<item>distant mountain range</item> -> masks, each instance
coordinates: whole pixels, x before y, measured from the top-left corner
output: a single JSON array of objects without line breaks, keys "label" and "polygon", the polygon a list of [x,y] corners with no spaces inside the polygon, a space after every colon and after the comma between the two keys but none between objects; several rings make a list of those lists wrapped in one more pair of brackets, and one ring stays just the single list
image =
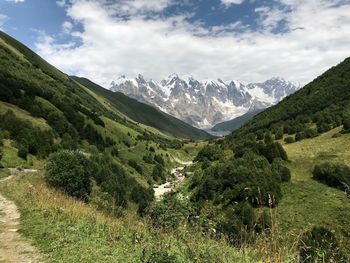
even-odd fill
[{"label": "distant mountain range", "polygon": [[157,82],[151,80],[147,80],[141,75],[131,79],[123,76],[112,82],[110,89],[114,91],[122,92],[126,95],[145,103],[155,106],[162,111],[182,120],[193,126],[203,129],[209,129],[219,123],[231,120],[247,113],[267,108],[277,103],[300,88],[299,84],[285,80],[281,78],[273,78],[262,83],[252,83],[246,85],[238,81],[234,81],[226,82],[220,79],[214,80],[199,81],[191,77],[181,78],[176,74],[172,74],[167,79]]}]

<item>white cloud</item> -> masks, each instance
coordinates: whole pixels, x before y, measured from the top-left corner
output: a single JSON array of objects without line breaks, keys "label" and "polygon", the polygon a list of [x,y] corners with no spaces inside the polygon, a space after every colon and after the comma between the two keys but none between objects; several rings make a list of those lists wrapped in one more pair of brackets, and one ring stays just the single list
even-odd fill
[{"label": "white cloud", "polygon": [[6,0],[7,2],[18,3],[22,3],[26,0]]},{"label": "white cloud", "polygon": [[221,0],[221,3],[225,5],[237,4],[241,4],[246,0]]},{"label": "white cloud", "polygon": [[59,7],[64,7],[66,4],[66,0],[57,0],[56,3]]},{"label": "white cloud", "polygon": [[0,30],[1,28],[8,19],[8,16],[4,15],[5,14],[0,14]]},{"label": "white cloud", "polygon": [[65,21],[62,25],[62,31],[64,34],[68,34],[71,33],[71,32],[73,28],[73,24],[71,22],[67,21]]},{"label": "white cloud", "polygon": [[[87,77],[107,87],[111,81],[122,75],[133,76],[139,73],[153,79],[158,80],[174,72],[180,75],[192,75],[200,79],[221,77],[225,80],[236,79],[247,82],[264,80],[274,76],[279,76],[305,84],[327,69],[350,55],[350,5],[336,6],[333,0],[315,1],[279,0],[289,6],[290,12],[282,12],[278,7],[270,9],[271,14],[266,14],[263,8],[255,10],[263,14],[260,19],[263,29],[258,32],[253,32],[248,28],[241,33],[228,32],[222,27],[204,28],[200,23],[188,24],[183,16],[164,18],[157,17],[145,18],[143,13],[126,11],[131,16],[126,20],[121,18],[119,14],[126,15],[124,10],[107,8],[101,1],[76,0],[67,10],[68,16],[76,23],[83,24],[83,31],[70,33],[73,37],[78,38],[82,45],[76,46],[70,42],[63,45],[58,45],[53,37],[40,35],[36,48],[42,56],[65,72]],[[289,30],[283,33],[275,34],[271,32],[281,19],[287,21]],[[129,2],[122,0],[121,4],[142,6],[146,1],[135,0]],[[155,1],[150,1],[148,5],[149,10],[159,10],[165,6],[158,6]],[[246,27],[241,23],[226,25],[230,29]],[[172,4],[168,1],[156,1],[164,3]]]}]

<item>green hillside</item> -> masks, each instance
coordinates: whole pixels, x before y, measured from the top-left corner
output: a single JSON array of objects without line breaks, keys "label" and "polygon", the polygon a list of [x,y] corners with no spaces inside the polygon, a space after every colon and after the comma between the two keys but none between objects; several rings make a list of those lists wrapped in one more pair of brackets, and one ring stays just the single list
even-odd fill
[{"label": "green hillside", "polygon": [[[180,128],[185,130],[179,136],[183,135],[187,138],[204,138],[207,134],[168,117],[148,106],[124,98],[124,104],[105,103],[104,97],[93,92],[53,67],[25,46],[4,33],[0,32],[0,168],[1,177],[9,175],[9,169],[20,167],[42,169],[49,158],[58,163],[62,162],[60,166],[81,165],[79,169],[88,168],[85,173],[91,173],[89,178],[77,177],[78,181],[69,186],[60,184],[67,179],[51,180],[49,184],[62,189],[71,195],[87,200],[94,183],[104,194],[106,204],[116,203],[124,208],[131,204],[136,205],[140,213],[153,198],[153,184],[165,182],[170,169],[180,160],[190,158],[193,151],[183,150],[184,141],[174,138],[172,131],[180,133]],[[136,105],[142,110],[140,111],[155,113],[148,120],[150,125],[152,118],[160,118],[154,120],[154,124],[162,121],[168,125],[173,125],[166,135],[154,127],[139,124],[131,120],[126,109]],[[139,110],[130,110],[131,115]],[[190,136],[192,130],[195,137]]]},{"label": "green hillside", "polygon": [[[227,137],[208,141],[187,141],[179,138],[205,139],[209,135],[147,105],[140,103],[121,94],[108,91],[84,78],[69,77],[56,69],[23,45],[0,31],[0,196],[6,206],[13,200],[13,207],[21,213],[19,231],[14,231],[12,226],[0,219],[0,234],[8,229],[26,237],[44,255],[44,262],[112,262],[174,263],[185,262],[350,262],[350,256],[350,185],[350,154],[350,58],[344,61],[275,106],[259,114]],[[155,198],[155,191],[164,189],[168,192]],[[0,218],[9,213],[0,206]]]},{"label": "green hillside", "polygon": [[134,99],[130,98],[119,92],[113,92],[105,89],[85,78],[71,77],[97,94],[103,97],[112,103],[113,106],[121,112],[135,121],[154,127],[162,131],[180,138],[193,139],[201,140],[202,139],[208,139],[213,138],[208,133],[193,127],[181,121],[146,104],[141,103]]},{"label": "green hillside", "polygon": [[[256,242],[256,233],[266,233],[259,236],[258,240],[267,238],[265,245],[273,245],[273,262],[348,262],[350,257],[349,244],[349,207],[350,185],[348,152],[350,124],[350,58],[334,67],[294,94],[288,97],[278,104],[257,115],[250,121],[230,135],[203,148],[197,156],[196,172],[188,184],[188,189],[202,216],[208,216],[218,232],[225,233],[234,244],[241,244],[243,234],[245,243]],[[283,253],[295,255],[286,258]]]},{"label": "green hillside", "polygon": [[233,134],[238,137],[244,134],[261,130],[270,130],[274,133],[283,128],[283,133],[293,134],[299,132],[304,132],[308,129],[311,122],[317,125],[315,128],[319,131],[322,132],[346,123],[350,120],[350,58],[348,58],[338,65],[332,68],[320,76],[300,90],[285,99],[277,105],[268,109],[236,132]]},{"label": "green hillside", "polygon": [[249,112],[243,115],[229,121],[223,122],[215,125],[211,130],[217,132],[221,131],[226,132],[232,132],[240,128],[245,124],[255,117],[255,116],[264,111],[265,110],[256,110],[258,111]]}]

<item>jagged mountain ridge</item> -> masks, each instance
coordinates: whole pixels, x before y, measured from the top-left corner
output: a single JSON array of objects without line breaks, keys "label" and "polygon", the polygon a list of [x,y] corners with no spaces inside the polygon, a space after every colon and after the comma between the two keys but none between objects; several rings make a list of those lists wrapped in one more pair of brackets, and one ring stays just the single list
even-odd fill
[{"label": "jagged mountain ridge", "polygon": [[196,127],[204,129],[210,128],[219,123],[230,120],[249,112],[267,108],[277,103],[300,88],[300,85],[285,80],[281,78],[273,78],[262,83],[253,83],[246,85],[238,81],[234,81],[226,82],[220,79],[200,81],[192,77],[181,78],[176,74],[172,74],[168,78],[163,80],[158,83],[152,80],[146,80],[141,74],[131,80],[123,76],[111,83],[110,90],[121,92],[142,102],[155,106],[161,110],[182,120]]}]

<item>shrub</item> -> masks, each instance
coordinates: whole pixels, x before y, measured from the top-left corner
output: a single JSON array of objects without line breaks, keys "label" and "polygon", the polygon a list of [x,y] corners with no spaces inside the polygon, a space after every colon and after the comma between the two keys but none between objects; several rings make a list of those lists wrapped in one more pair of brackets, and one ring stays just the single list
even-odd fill
[{"label": "shrub", "polygon": [[162,181],[160,182],[164,182],[166,178],[165,173],[164,167],[160,164],[158,164],[154,166],[152,174],[152,178],[157,182]]},{"label": "shrub", "polygon": [[316,165],[313,171],[313,178],[329,186],[337,188],[342,190],[346,190],[347,189],[346,185],[350,187],[350,168],[346,165],[342,164],[330,163],[324,163],[320,165]]},{"label": "shrub", "polygon": [[330,131],[332,129],[332,125],[328,123],[320,123],[319,125],[318,123],[317,131],[320,133],[324,133]]},{"label": "shrub", "polygon": [[285,143],[290,144],[290,143],[294,143],[295,141],[294,137],[288,136],[290,137],[287,137],[284,139]]},{"label": "shrub", "polygon": [[349,116],[345,116],[343,120],[343,131],[347,133],[350,132],[350,118]]},{"label": "shrub", "polygon": [[297,133],[296,133],[295,137],[295,141],[300,141],[306,138],[304,132],[299,132]]},{"label": "shrub", "polygon": [[111,149],[111,155],[114,157],[119,157],[119,152],[117,147],[115,146],[114,145]]},{"label": "shrub", "polygon": [[153,227],[161,229],[165,231],[171,231],[175,229],[180,225],[187,222],[194,212],[193,208],[190,202],[186,199],[182,198],[175,194],[170,193],[164,195],[163,199],[157,202],[153,202],[151,206],[148,209],[147,213],[151,222]]},{"label": "shrub", "polygon": [[150,205],[154,198],[154,192],[153,188],[147,188],[147,189],[141,186],[138,185],[134,187],[131,193],[131,200],[138,204],[138,212],[140,215],[144,215],[145,212],[147,207]]},{"label": "shrub", "polygon": [[267,161],[268,160],[271,164],[275,158],[280,158],[283,160],[288,160],[288,157],[286,152],[283,147],[279,142],[275,142],[267,145],[261,149],[261,154],[266,157]]},{"label": "shrub", "polygon": [[283,131],[283,129],[278,129],[278,130],[275,134],[275,139],[278,140],[282,139],[284,134]]},{"label": "shrub", "polygon": [[114,199],[117,205],[123,207],[127,207],[127,193],[132,191],[130,190],[137,184],[134,179],[130,178],[119,164],[115,163],[111,156],[107,153],[92,156],[91,159],[94,165],[93,170],[93,177],[98,185],[100,186],[102,191],[110,194]]},{"label": "shrub", "polygon": [[165,166],[165,163],[163,157],[159,155],[155,155],[154,157],[154,161],[163,166]]},{"label": "shrub", "polygon": [[317,130],[315,129],[313,129],[309,128],[311,129],[306,129],[304,132],[305,139],[306,138],[312,138],[317,136],[318,134]]},{"label": "shrub", "polygon": [[219,160],[222,155],[222,151],[218,145],[208,145],[204,147],[203,148],[198,154],[195,159],[195,161],[200,161],[200,162],[205,160],[214,161]]},{"label": "shrub", "polygon": [[155,150],[153,146],[150,146],[149,149],[150,152],[155,152]]},{"label": "shrub", "polygon": [[23,158],[21,159],[27,160],[27,156],[29,152],[28,151],[28,145],[24,142],[22,142],[22,143],[18,145],[18,154],[17,152],[18,157]]},{"label": "shrub", "polygon": [[155,163],[154,159],[150,153],[149,155],[147,155],[143,156],[143,161],[146,163],[150,164],[154,164]]},{"label": "shrub", "polygon": [[77,151],[70,151],[64,150],[59,152],[52,154],[49,159],[46,166],[45,181],[50,185],[61,189],[68,194],[74,197],[80,198],[85,200],[87,198],[91,191],[90,177],[93,175],[92,163],[81,153]]},{"label": "shrub", "polygon": [[268,133],[265,133],[264,139],[264,143],[267,144],[272,144],[273,142],[273,140],[271,132],[266,132]]},{"label": "shrub", "polygon": [[271,166],[267,160],[262,156],[257,155],[251,152],[247,152],[242,158],[236,159],[232,159],[224,163],[220,163],[207,169],[201,174],[196,174],[194,178],[195,182],[193,182],[192,187],[196,187],[193,196],[193,200],[197,202],[202,202],[208,200],[212,200],[217,203],[228,204],[239,202],[249,201],[253,206],[266,205],[271,205],[271,197],[273,198],[272,205],[277,204],[282,195],[280,185],[281,179],[272,171]]},{"label": "shrub", "polygon": [[129,166],[133,168],[141,175],[143,174],[143,170],[141,166],[134,160],[129,160],[128,162]]},{"label": "shrub", "polygon": [[283,160],[278,158],[273,161],[272,166],[273,171],[276,172],[281,179],[282,182],[289,182],[291,179],[291,173],[289,169],[284,165]]},{"label": "shrub", "polygon": [[332,232],[327,229],[323,227],[315,227],[310,231],[304,233],[300,240],[299,245],[299,250],[300,262],[306,263],[309,262],[311,263],[316,262],[349,262],[347,257],[343,254],[340,248],[337,240],[335,236]]}]

